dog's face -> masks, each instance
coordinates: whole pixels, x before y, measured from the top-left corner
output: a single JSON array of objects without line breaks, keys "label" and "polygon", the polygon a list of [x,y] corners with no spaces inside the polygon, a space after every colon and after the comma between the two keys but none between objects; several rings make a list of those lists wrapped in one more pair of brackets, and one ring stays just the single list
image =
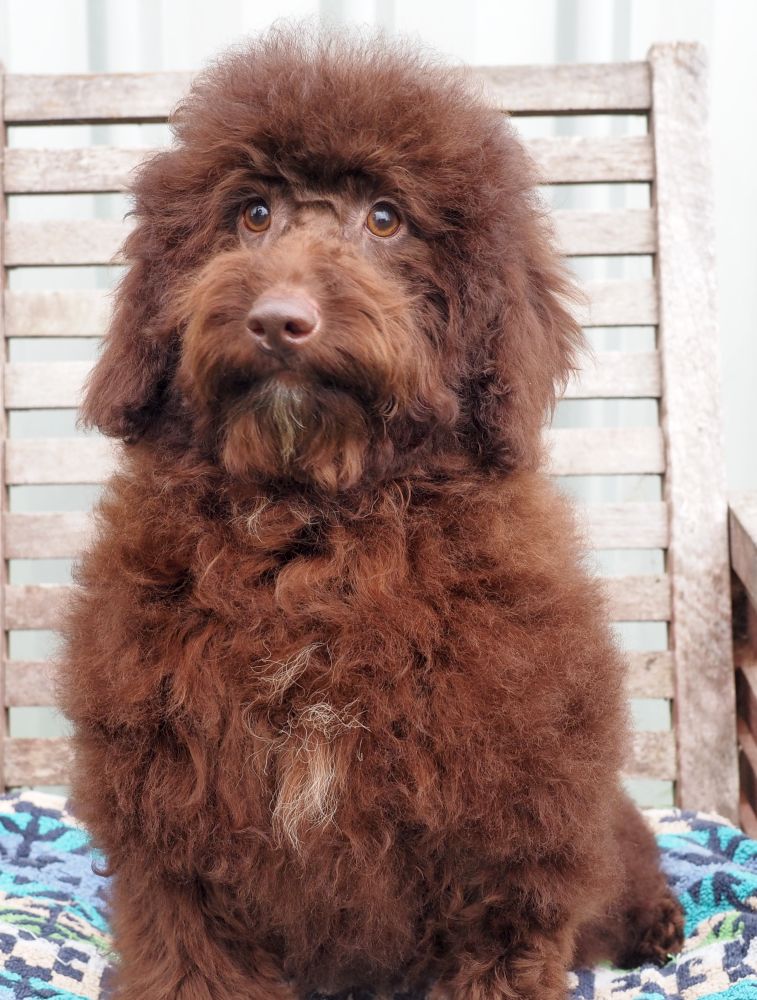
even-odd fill
[{"label": "dog's face", "polygon": [[255,178],[236,218],[236,237],[229,249],[218,251],[190,282],[182,303],[182,349],[177,382],[218,443],[220,460],[232,474],[311,481],[328,490],[349,487],[435,433],[453,428],[459,415],[459,402],[449,385],[442,352],[433,341],[446,322],[441,299],[427,281],[432,262],[427,243],[418,235],[395,191],[391,201],[367,180],[347,179],[330,187],[313,188],[288,183],[282,178]]},{"label": "dog's face", "polygon": [[472,94],[458,74],[430,65],[406,50],[325,40],[301,43],[288,34],[274,33],[201,76],[173,122],[177,143],[144,167],[135,186],[137,227],[125,246],[130,269],[122,283],[106,348],[89,382],[82,416],[108,433],[210,454],[232,477],[305,484],[331,492],[398,475],[444,472],[473,464],[502,470],[538,462],[538,436],[558,384],[570,368],[579,332],[561,300],[570,291],[532,197],[532,169],[506,121]]}]

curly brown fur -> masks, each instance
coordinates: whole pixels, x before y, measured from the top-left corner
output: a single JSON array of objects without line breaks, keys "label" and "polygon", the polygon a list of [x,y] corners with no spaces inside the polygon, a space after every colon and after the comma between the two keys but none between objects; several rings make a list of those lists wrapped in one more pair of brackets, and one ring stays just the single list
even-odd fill
[{"label": "curly brown fur", "polygon": [[[464,1000],[559,1000],[570,963],[607,957],[627,963],[663,958],[680,944],[680,916],[659,871],[654,840],[619,786],[627,733],[620,656],[610,636],[597,586],[583,568],[570,511],[540,470],[540,433],[581,341],[566,300],[572,291],[533,191],[533,170],[507,121],[486,106],[461,76],[406,48],[276,31],[225,58],[200,78],[174,118],[175,144],[149,161],[135,181],[136,218],[112,326],[84,399],[83,420],[128,443],[98,508],[98,535],[77,569],[79,588],[67,612],[60,699],[75,729],[74,801],[112,871],[118,1000],[288,999],[312,990],[423,990]],[[283,290],[318,305],[318,335],[282,356],[261,350],[247,327],[249,310],[267,293]],[[362,220],[380,198],[397,205],[403,224],[395,237],[372,237]],[[239,220],[253,196],[270,202],[272,225],[264,235],[249,234]]]}]

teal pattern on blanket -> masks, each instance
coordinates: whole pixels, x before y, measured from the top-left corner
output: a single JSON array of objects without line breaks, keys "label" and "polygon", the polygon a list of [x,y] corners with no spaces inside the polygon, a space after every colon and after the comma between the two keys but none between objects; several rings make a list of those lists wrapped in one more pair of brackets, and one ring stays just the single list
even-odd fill
[{"label": "teal pattern on blanket", "polygon": [[579,971],[571,976],[574,1000],[744,1000],[757,1000],[757,843],[719,818],[682,811],[649,811],[647,817],[654,829],[662,852],[663,866],[671,886],[684,906],[686,939],[683,952],[661,969],[651,966],[628,972],[609,968]]},{"label": "teal pattern on blanket", "polygon": [[[0,798],[0,1000],[96,1000],[107,997],[108,967],[112,960],[106,915],[108,881],[92,872],[93,855],[86,836],[58,797],[31,792]],[[646,813],[662,848],[664,869],[686,912],[686,945],[682,954],[662,968],[648,967],[630,971],[604,967],[570,973],[572,1000],[757,1000],[757,844],[718,818],[678,811]]]}]

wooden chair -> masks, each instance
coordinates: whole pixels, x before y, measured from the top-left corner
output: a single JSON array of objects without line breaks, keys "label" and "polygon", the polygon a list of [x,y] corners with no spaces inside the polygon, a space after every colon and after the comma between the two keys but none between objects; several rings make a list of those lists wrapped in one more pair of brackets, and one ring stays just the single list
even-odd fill
[{"label": "wooden chair", "polygon": [[[658,623],[665,641],[644,644],[644,629],[628,654],[629,688],[633,698],[662,700],[672,707],[672,728],[637,732],[629,775],[674,783],[676,804],[737,817],[739,802],[734,669],[729,582],[728,520],[718,390],[718,353],[703,51],[692,45],[655,46],[644,63],[480,69],[493,103],[519,117],[561,116],[556,135],[528,142],[548,185],[644,185],[648,207],[588,211],[562,208],[554,212],[557,231],[566,253],[574,258],[646,258],[648,277],[588,282],[587,329],[624,328],[625,343],[641,345],[631,350],[601,350],[565,394],[568,400],[659,400],[653,426],[555,426],[552,430],[552,472],[572,482],[606,485],[644,476],[647,498],[585,504],[581,510],[594,548],[658,556],[660,570],[606,578],[613,618],[619,622]],[[23,268],[102,265],[112,261],[129,224],[110,220],[30,222],[13,219],[14,195],[120,191],[145,150],[93,144],[85,149],[22,148],[16,140],[26,126],[97,125],[163,122],[190,82],[186,74],[0,77],[4,126],[13,130],[14,145],[3,142],[2,205],[10,198],[11,220],[3,220],[0,259],[3,287],[0,327],[5,339],[97,337],[107,323],[108,299],[103,290],[32,290],[22,286]],[[17,630],[55,629],[65,586],[12,582],[13,561],[74,557],[90,530],[87,511],[21,511],[8,489],[26,484],[97,484],[109,473],[118,448],[94,435],[41,440],[7,434],[6,413],[74,407],[89,363],[45,360],[42,348],[37,361],[3,361],[2,603],[4,715],[1,779],[5,786],[65,784],[68,763],[64,738],[17,738],[6,709],[53,704],[49,661],[10,656],[9,640]],[[757,716],[757,666],[749,666],[746,640],[741,642],[741,822],[756,834]],[[744,497],[730,510],[734,568],[757,606],[757,505]],[[562,135],[574,116],[612,115],[608,136]],[[630,120],[636,123],[632,134],[614,135],[611,123]],[[598,410],[625,415],[627,404]]]}]

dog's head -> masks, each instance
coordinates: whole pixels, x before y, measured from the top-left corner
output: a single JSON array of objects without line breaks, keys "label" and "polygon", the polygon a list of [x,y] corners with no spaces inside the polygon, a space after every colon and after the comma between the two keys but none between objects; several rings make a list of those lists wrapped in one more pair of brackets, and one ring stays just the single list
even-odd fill
[{"label": "dog's head", "polygon": [[135,227],[124,248],[129,268],[119,287],[114,318],[101,356],[88,382],[82,421],[128,441],[161,439],[162,447],[201,448],[230,473],[241,478],[296,481],[335,491],[378,478],[475,465],[502,470],[538,463],[540,431],[572,362],[581,335],[565,304],[570,288],[533,191],[533,169],[506,119],[476,95],[459,71],[438,66],[407,48],[329,38],[299,40],[291,33],[276,31],[221,61],[198,79],[174,118],[175,144],[145,164],[135,181]]}]

